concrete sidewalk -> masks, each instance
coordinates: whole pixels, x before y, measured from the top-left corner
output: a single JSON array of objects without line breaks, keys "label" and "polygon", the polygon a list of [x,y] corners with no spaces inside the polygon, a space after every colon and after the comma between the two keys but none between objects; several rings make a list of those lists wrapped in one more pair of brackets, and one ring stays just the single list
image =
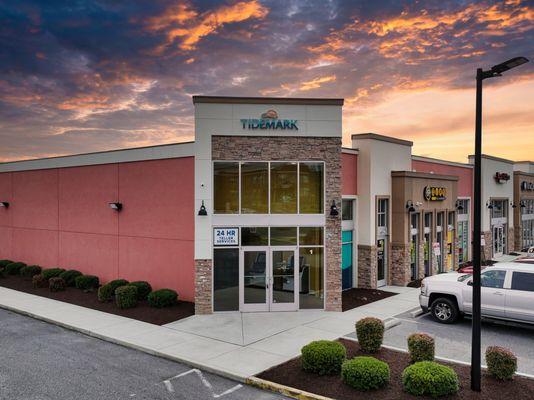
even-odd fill
[{"label": "concrete sidewalk", "polygon": [[251,376],[299,355],[301,347],[313,340],[324,339],[336,339],[353,331],[355,322],[362,317],[371,316],[387,319],[419,306],[417,289],[398,287],[386,287],[380,289],[399,293],[398,295],[345,312],[310,311],[266,313],[243,313],[235,312],[221,313],[205,316],[194,316],[163,326],[155,325],[9,289],[0,287],[0,307],[18,312],[112,342],[177,361],[183,362],[202,369],[242,381]]}]

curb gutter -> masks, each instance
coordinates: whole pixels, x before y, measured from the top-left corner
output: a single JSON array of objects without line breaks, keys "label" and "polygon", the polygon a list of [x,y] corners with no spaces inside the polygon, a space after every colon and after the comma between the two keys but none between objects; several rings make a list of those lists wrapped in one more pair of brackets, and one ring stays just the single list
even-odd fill
[{"label": "curb gutter", "polygon": [[303,400],[334,400],[334,399],[301,390],[265,380],[255,377],[250,377],[245,380],[245,383],[258,388],[280,394],[294,399]]}]

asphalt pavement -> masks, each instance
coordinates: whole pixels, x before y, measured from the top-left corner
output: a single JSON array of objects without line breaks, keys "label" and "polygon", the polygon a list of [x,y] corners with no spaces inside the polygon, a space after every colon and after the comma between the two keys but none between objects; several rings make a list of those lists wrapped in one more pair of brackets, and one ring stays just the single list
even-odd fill
[{"label": "asphalt pavement", "polygon": [[[400,320],[400,324],[386,331],[384,338],[384,344],[405,349],[407,348],[406,338],[413,332],[424,332],[434,336],[436,344],[436,356],[462,361],[470,362],[471,350],[471,320],[466,317],[450,325],[442,324],[434,321],[428,313],[415,318],[408,312],[395,317]],[[534,375],[534,325],[507,323],[499,321],[486,320],[482,321],[482,355],[488,346],[494,345],[501,346],[511,349],[518,358],[518,371]]]},{"label": "asphalt pavement", "polygon": [[186,365],[174,362],[107,342],[21,315],[0,309],[0,399],[48,400],[127,399],[173,400],[177,399],[200,400],[217,398],[226,399],[245,399],[272,400],[285,398],[216,375],[194,369]]}]

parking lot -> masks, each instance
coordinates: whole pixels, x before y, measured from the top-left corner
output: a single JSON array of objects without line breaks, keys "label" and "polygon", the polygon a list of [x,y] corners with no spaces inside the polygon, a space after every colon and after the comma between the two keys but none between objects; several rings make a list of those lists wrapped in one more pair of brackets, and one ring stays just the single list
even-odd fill
[{"label": "parking lot", "polygon": [[[384,344],[405,349],[407,348],[406,339],[413,332],[424,332],[434,336],[436,343],[436,356],[469,362],[471,353],[471,320],[467,318],[460,319],[457,323],[450,325],[441,324],[433,320],[430,314],[424,314],[414,319],[409,312],[395,316],[401,323],[385,332]],[[534,326],[521,324],[498,322],[484,320],[482,324],[482,352],[484,353],[487,346],[496,345],[510,348],[518,358],[518,371],[534,375]]]}]

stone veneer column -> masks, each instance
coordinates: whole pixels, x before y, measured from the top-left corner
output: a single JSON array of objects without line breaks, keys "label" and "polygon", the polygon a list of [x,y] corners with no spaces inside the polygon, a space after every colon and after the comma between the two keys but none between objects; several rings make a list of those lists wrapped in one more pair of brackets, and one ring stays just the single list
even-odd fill
[{"label": "stone veneer column", "polygon": [[515,235],[514,228],[508,228],[507,237],[508,242],[507,251],[509,253],[514,251],[515,249]]},{"label": "stone veneer column", "polygon": [[418,277],[419,279],[423,279],[425,276],[424,254],[424,241],[419,241],[419,250],[418,255],[419,260]]},{"label": "stone veneer column", "polygon": [[391,249],[391,284],[398,286],[406,286],[411,280],[411,269],[410,248],[410,244],[392,244]]},{"label": "stone veneer column", "polygon": [[210,314],[213,312],[212,305],[212,260],[201,259],[199,260],[195,260],[195,314]]},{"label": "stone veneer column", "polygon": [[377,289],[377,247],[373,245],[374,246],[364,245],[358,245],[358,288]]},{"label": "stone veneer column", "polygon": [[484,259],[487,260],[491,260],[492,258],[492,248],[493,244],[492,237],[492,232],[490,231],[485,231],[481,233],[484,235],[485,241],[485,245],[483,248]]},{"label": "stone veneer column", "polygon": [[517,251],[521,251],[523,247],[523,242],[522,237],[521,226],[514,226],[514,250]]}]

